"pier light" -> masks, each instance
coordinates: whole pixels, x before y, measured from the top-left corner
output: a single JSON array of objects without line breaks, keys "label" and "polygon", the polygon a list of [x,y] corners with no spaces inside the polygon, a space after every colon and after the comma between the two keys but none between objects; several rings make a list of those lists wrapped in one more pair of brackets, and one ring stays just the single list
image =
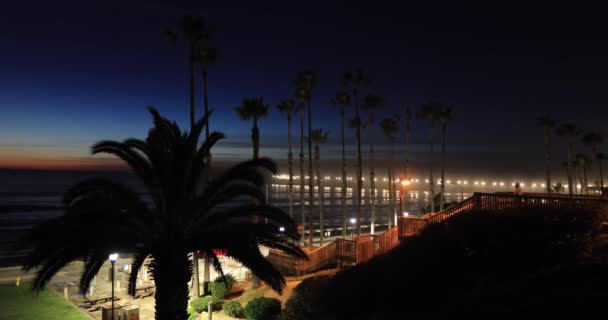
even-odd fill
[{"label": "pier light", "polygon": [[525,183],[521,183],[521,185],[520,183],[521,187],[525,187]]},{"label": "pier light", "polygon": [[445,181],[448,183],[446,184],[451,184],[451,181],[449,180]]},{"label": "pier light", "polygon": [[495,186],[498,184],[495,182],[493,182],[492,185]]},{"label": "pier light", "polygon": [[284,232],[285,230],[285,229],[282,225],[279,229],[280,232]]},{"label": "pier light", "polygon": [[500,186],[504,186],[504,182],[500,182]]},{"label": "pier light", "polygon": [[546,187],[546,184],[542,183],[541,186],[542,187],[544,187],[542,188]]},{"label": "pier light", "polygon": [[537,186],[536,182],[535,184],[534,182],[532,185],[532,188],[536,188]]},{"label": "pier light", "polygon": [[409,216],[409,212],[403,212],[403,217],[408,217]]},{"label": "pier light", "polygon": [[462,183],[465,185],[469,184],[468,183],[466,180]]},{"label": "pier light", "polygon": [[482,180],[481,185],[485,186],[487,184],[485,183],[487,182],[483,181]]},{"label": "pier light", "polygon": [[427,179],[425,179],[425,183],[429,183],[429,180]]},{"label": "pier light", "polygon": [[462,183],[459,179],[457,182],[457,184],[461,184]]}]

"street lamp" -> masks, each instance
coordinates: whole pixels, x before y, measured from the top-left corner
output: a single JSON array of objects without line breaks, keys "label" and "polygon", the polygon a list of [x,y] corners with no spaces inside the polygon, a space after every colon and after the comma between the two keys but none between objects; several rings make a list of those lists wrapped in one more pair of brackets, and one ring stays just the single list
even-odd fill
[{"label": "street lamp", "polygon": [[112,304],[111,313],[111,319],[114,320],[114,312],[115,314],[114,305],[114,293],[115,267],[115,263],[118,258],[118,253],[113,253],[109,255],[109,259],[111,263],[111,306]]},{"label": "street lamp", "polygon": [[402,215],[405,211],[405,206],[407,187],[411,186],[411,178],[407,177],[405,178],[401,178],[399,183],[400,187],[400,211]]},{"label": "street lamp", "polygon": [[351,218],[350,221],[352,227],[351,228],[351,238],[353,238],[354,230],[354,226],[357,220],[355,219],[357,218]]}]

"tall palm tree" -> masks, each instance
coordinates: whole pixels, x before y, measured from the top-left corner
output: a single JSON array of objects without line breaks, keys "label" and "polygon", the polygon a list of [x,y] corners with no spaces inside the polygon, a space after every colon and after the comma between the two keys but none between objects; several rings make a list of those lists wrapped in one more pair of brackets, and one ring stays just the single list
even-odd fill
[{"label": "tall palm tree", "polygon": [[441,126],[442,141],[441,172],[441,179],[440,192],[441,196],[440,199],[440,211],[443,211],[443,206],[445,202],[445,177],[446,155],[446,149],[445,151],[446,143],[446,134],[447,124],[453,117],[453,107],[450,105],[443,104],[438,106],[437,115],[438,120]]},{"label": "tall palm tree", "polygon": [[438,117],[440,108],[440,104],[436,103],[428,103],[423,105],[419,113],[419,117],[430,121],[431,125],[429,129],[429,143],[430,149],[429,172],[430,179],[429,177],[430,204],[430,208],[433,213],[435,210],[435,183],[433,174],[434,146],[434,140],[436,123],[438,122]]},{"label": "tall palm tree", "polygon": [[[394,178],[394,170],[393,166],[394,160],[394,154],[395,144],[399,129],[398,125],[400,118],[398,114],[392,116],[384,119],[380,123],[380,127],[381,127],[389,142],[390,147],[388,173],[389,197],[389,205],[395,215],[396,213],[396,208]],[[392,219],[391,215],[389,212],[388,221],[388,229],[391,229]]]},{"label": "tall palm tree", "polygon": [[188,53],[189,75],[190,107],[190,124],[192,128],[195,123],[195,67],[199,57],[199,49],[207,34],[208,25],[203,17],[197,16],[186,15],[181,18],[179,31],[167,30],[163,33],[163,39],[174,45],[176,44],[179,37],[182,37]]},{"label": "tall palm tree", "polygon": [[[596,132],[589,132],[585,134],[584,134],[581,140],[582,143],[587,146],[591,147],[592,154],[592,158],[590,159],[597,159],[597,151],[598,147],[603,141],[603,136],[600,134]],[[601,177],[600,180],[600,187],[603,188],[603,182]],[[598,160],[598,164],[599,166],[599,162]]]},{"label": "tall palm tree", "polygon": [[348,71],[343,75],[343,85],[351,90],[355,108],[355,115],[350,124],[353,125],[356,131],[355,139],[356,137],[356,151],[357,155],[356,170],[357,170],[356,175],[357,183],[356,187],[357,201],[357,217],[356,221],[357,227],[357,235],[361,234],[362,201],[362,189],[363,187],[361,147],[361,127],[363,123],[360,116],[359,109],[359,94],[361,89],[367,87],[371,82],[364,73],[363,68],[356,68],[356,69]]},{"label": "tall palm tree", "polygon": [[[306,102],[308,113],[308,136],[310,137],[312,133],[312,111],[311,102],[313,91],[318,81],[318,74],[311,70],[305,70],[297,73],[294,83],[296,90],[296,95]],[[308,138],[308,152],[309,162],[308,160],[309,168],[308,172],[309,174],[309,195],[310,199],[309,212],[309,247],[313,245],[314,230],[313,227],[314,211],[313,207],[314,199],[313,178],[314,180],[312,158],[312,141]]]},{"label": "tall palm tree", "polygon": [[[266,177],[260,169],[276,172],[276,165],[268,159],[252,160],[236,165],[219,176],[208,185],[203,183],[202,177],[206,171],[206,155],[216,142],[223,138],[223,134],[215,131],[198,147],[199,137],[209,118],[209,113],[196,123],[189,132],[182,132],[176,123],[161,117],[155,109],[150,108],[155,123],[145,140],[131,138],[122,142],[101,140],[92,147],[92,154],[107,153],[122,158],[141,181],[150,203],[129,186],[104,178],[88,178],[69,189],[63,197],[66,214],[35,226],[23,242],[32,248],[24,262],[25,271],[40,267],[32,284],[33,289],[40,290],[67,264],[76,260],[84,259],[84,271],[80,279],[80,292],[86,293],[91,281],[101,268],[110,253],[117,252],[133,255],[132,269],[129,278],[128,293],[135,294],[138,271],[149,256],[152,260],[150,269],[156,285],[155,300],[156,320],[187,320],[188,283],[192,275],[192,266],[188,256],[190,252],[200,251],[209,256],[215,268],[222,274],[222,267],[213,249],[222,249],[227,255],[240,262],[279,293],[285,285],[283,277],[260,253],[259,245],[276,248],[296,257],[306,257],[297,245],[298,235],[296,226],[285,212],[266,204],[264,194],[260,189]],[[268,219],[269,224],[254,224],[250,218],[255,215],[262,215]],[[279,227],[284,227],[284,232],[279,232]],[[240,204],[234,205],[237,198]]]},{"label": "tall palm tree", "polygon": [[410,149],[411,124],[412,116],[412,112],[410,107],[405,107],[405,118],[404,116],[405,124],[405,133],[406,153],[406,157],[405,161],[404,174],[403,172],[404,177],[407,177],[409,173]]},{"label": "tall palm tree", "polygon": [[292,139],[291,135],[292,129],[291,122],[292,124],[292,114],[297,111],[296,108],[296,104],[294,99],[284,99],[277,105],[277,109],[281,112],[285,112],[287,116],[288,130],[288,167],[289,173],[288,196],[288,200],[289,214],[293,219],[293,199],[292,195],[293,189],[293,164],[292,143]]},{"label": "tall palm tree", "polygon": [[330,99],[330,104],[335,107],[339,109],[340,113],[341,129],[342,158],[342,168],[341,170],[342,174],[341,178],[342,186],[341,190],[342,206],[342,238],[346,238],[347,224],[347,182],[346,163],[345,140],[345,117],[346,109],[351,106],[351,98],[349,94],[345,92],[338,92],[335,97]]},{"label": "tall palm tree", "polygon": [[537,118],[536,125],[544,130],[544,142],[545,152],[546,186],[546,190],[548,194],[552,192],[551,185],[552,187],[551,180],[551,164],[550,159],[551,161],[550,146],[550,135],[552,128],[554,128],[556,124],[555,120],[548,114]]},{"label": "tall palm tree", "polygon": [[[208,94],[208,72],[209,66],[213,64],[217,61],[218,57],[218,52],[217,48],[208,47],[205,41],[199,51],[199,62],[202,67],[203,90],[204,104],[204,111],[205,113],[209,111]],[[205,131],[206,137],[210,136],[209,135],[209,126],[206,126]],[[211,32],[213,30],[207,30],[207,33]]]},{"label": "tall palm tree", "polygon": [[603,182],[603,170],[602,161],[608,159],[607,155],[604,153],[600,152],[596,154],[596,157],[598,161],[599,170],[600,178],[600,195],[603,195],[603,191],[604,187]]},{"label": "tall palm tree", "polygon": [[251,137],[252,141],[253,151],[253,159],[255,160],[259,159],[259,135],[258,120],[262,119],[266,117],[268,112],[269,106],[263,102],[263,98],[259,97],[255,98],[243,98],[241,105],[234,108],[235,111],[239,116],[241,120],[246,121],[253,120],[252,133]]},{"label": "tall palm tree", "polygon": [[573,196],[573,180],[572,164],[573,160],[572,157],[573,143],[576,136],[580,135],[581,131],[572,123],[565,123],[556,128],[556,134],[564,139],[566,147],[567,158],[566,163],[567,168],[568,184],[569,195]]},{"label": "tall palm tree", "polygon": [[[298,108],[298,112],[300,119],[300,151],[299,155],[300,163],[300,204],[301,224],[302,228],[305,228],[305,178],[305,165],[304,146],[305,142],[304,127],[304,121],[305,117],[304,115],[305,103],[300,97],[297,102]],[[305,231],[302,229],[302,241],[305,241],[304,236]]]},{"label": "tall palm tree", "polygon": [[581,185],[581,193],[586,194],[588,194],[587,168],[589,168],[591,164],[591,161],[588,156],[587,156],[583,154],[579,153],[575,155],[576,163],[578,164],[579,168],[579,173]]},{"label": "tall palm tree", "polygon": [[375,198],[376,194],[374,164],[374,116],[375,112],[382,110],[386,107],[386,100],[381,96],[372,94],[368,94],[363,98],[362,105],[363,109],[368,112],[369,116],[368,125],[370,136],[370,195],[371,199],[370,203],[371,211],[370,234],[374,234],[375,230],[376,215],[375,204],[376,200]]},{"label": "tall palm tree", "polygon": [[322,177],[320,167],[320,150],[319,145],[327,143],[329,132],[323,131],[323,129],[314,129],[311,134],[310,139],[314,145],[315,159],[316,174],[317,178],[317,183],[319,202],[319,219],[320,241],[320,246],[322,246],[324,242],[324,227],[323,210],[324,192],[322,184]]}]

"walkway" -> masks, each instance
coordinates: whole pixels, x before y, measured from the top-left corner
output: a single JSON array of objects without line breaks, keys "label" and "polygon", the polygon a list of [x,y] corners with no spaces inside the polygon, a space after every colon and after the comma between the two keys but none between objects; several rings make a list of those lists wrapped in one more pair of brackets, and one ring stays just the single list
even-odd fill
[{"label": "walkway", "polygon": [[429,224],[441,222],[455,215],[478,210],[485,210],[492,211],[526,207],[575,208],[595,208],[600,213],[608,214],[608,199],[595,196],[576,195],[572,196],[560,194],[528,193],[518,196],[511,193],[475,193],[473,196],[438,213],[430,213],[420,217],[401,217],[398,221],[398,225],[381,234],[375,235],[368,234],[357,236],[353,240],[337,239],[323,246],[308,251],[309,260],[296,259],[277,250],[270,250],[267,259],[285,275],[300,275],[317,271],[324,268],[364,262],[377,255],[384,254],[398,245],[401,239],[417,235]]}]

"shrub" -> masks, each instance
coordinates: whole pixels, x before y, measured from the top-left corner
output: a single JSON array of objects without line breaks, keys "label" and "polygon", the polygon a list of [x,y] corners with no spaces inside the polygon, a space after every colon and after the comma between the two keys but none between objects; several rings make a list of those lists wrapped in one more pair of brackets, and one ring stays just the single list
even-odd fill
[{"label": "shrub", "polygon": [[198,313],[202,312],[207,311],[207,307],[209,302],[212,302],[212,310],[215,306],[215,305],[218,301],[218,299],[216,299],[212,296],[204,296],[193,300],[191,303],[192,308]]},{"label": "shrub", "polygon": [[231,301],[229,302],[228,302],[223,305],[223,309],[224,311],[228,316],[237,318],[242,316],[244,310],[240,302],[238,301]]},{"label": "shrub", "polygon": [[315,319],[322,318],[320,313],[322,309],[322,302],[318,298],[319,294],[329,282],[331,278],[330,276],[315,276],[304,280],[294,288],[289,299],[285,302],[285,308],[281,315],[283,320],[296,320]]},{"label": "shrub", "polygon": [[210,290],[212,296],[219,301],[220,300],[224,298],[229,292],[228,288],[224,282],[212,282],[210,283],[209,284],[209,292]]},{"label": "shrub", "polygon": [[[236,282],[236,278],[233,275],[229,274],[225,274],[223,279],[221,276],[219,276],[213,281],[216,282],[221,282],[225,283],[228,290],[228,292],[230,292]],[[225,282],[224,280],[225,277]]]},{"label": "shrub", "polygon": [[197,318],[198,314],[191,306],[187,308],[188,318],[188,320],[193,320]]},{"label": "shrub", "polygon": [[274,298],[269,298],[261,297],[250,301],[245,308],[245,315],[248,320],[274,320],[279,314],[281,310],[281,304],[279,300]]}]

